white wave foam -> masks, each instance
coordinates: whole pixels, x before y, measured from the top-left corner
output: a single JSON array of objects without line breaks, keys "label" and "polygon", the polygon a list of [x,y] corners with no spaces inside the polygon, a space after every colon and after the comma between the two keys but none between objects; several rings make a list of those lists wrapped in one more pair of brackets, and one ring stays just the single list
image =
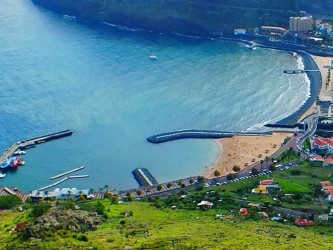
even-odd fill
[{"label": "white wave foam", "polygon": [[102,22],[102,24],[116,28],[122,30],[135,32],[140,31],[142,31],[142,29],[136,28],[131,28],[127,26],[119,25],[114,24],[106,22]]}]

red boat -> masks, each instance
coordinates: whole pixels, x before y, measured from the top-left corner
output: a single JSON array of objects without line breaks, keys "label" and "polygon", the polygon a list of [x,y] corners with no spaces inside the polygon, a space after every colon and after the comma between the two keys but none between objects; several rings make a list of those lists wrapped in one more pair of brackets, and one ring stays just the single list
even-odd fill
[{"label": "red boat", "polygon": [[10,168],[15,169],[19,167],[22,163],[23,159],[22,157],[14,157],[13,159],[12,157],[10,164]]}]

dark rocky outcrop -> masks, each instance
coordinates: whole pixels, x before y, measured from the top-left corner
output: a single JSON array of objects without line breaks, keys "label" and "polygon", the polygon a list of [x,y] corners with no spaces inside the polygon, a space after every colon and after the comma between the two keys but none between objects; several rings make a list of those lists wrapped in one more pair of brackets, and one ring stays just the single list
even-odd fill
[{"label": "dark rocky outcrop", "polygon": [[78,233],[83,233],[87,231],[96,230],[97,226],[101,221],[101,217],[95,212],[82,211],[80,210],[62,209],[58,207],[52,207],[48,212],[39,217],[32,223],[31,223],[24,228],[24,234],[27,239],[31,237],[44,239],[42,238],[48,237],[49,233],[53,233],[58,230],[67,230],[71,232]]},{"label": "dark rocky outcrop", "polygon": [[53,10],[63,14],[72,15],[76,16],[79,20],[98,22],[104,22],[131,27],[164,32],[177,32],[192,35],[219,35],[222,33],[232,33],[234,28],[250,28],[259,27],[262,25],[278,25],[286,27],[288,26],[289,17],[299,13],[296,7],[296,0],[281,1],[281,0],[177,0],[145,0],[143,1],[131,0],[31,0],[36,4]]}]

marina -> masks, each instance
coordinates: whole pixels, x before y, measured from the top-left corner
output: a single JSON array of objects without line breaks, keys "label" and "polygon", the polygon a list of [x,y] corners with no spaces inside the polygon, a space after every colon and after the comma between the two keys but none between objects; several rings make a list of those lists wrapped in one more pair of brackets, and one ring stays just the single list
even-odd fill
[{"label": "marina", "polygon": [[19,141],[13,144],[8,148],[6,150],[0,157],[0,162],[2,162],[12,155],[16,152],[20,152],[18,150],[26,149],[34,147],[39,144],[49,141],[65,137],[70,136],[74,133],[73,132],[72,130],[66,129],[68,130],[65,130],[41,136],[28,139],[21,141]]}]

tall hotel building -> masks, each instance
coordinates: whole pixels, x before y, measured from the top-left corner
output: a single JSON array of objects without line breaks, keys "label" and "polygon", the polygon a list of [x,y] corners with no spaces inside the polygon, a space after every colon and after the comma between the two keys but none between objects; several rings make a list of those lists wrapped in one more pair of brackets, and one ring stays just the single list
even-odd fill
[{"label": "tall hotel building", "polygon": [[313,17],[311,16],[306,16],[304,17],[290,17],[289,26],[289,30],[293,32],[306,32],[313,29]]}]

